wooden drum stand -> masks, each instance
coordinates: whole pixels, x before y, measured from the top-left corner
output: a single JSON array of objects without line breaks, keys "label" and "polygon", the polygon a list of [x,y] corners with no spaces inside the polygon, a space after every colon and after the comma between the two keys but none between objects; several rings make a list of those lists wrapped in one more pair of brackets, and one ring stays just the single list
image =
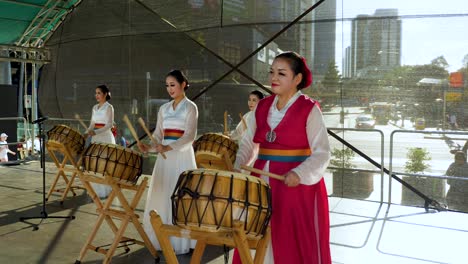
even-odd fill
[{"label": "wooden drum stand", "polygon": [[[75,263],[81,263],[88,249],[105,255],[104,263],[110,263],[112,257],[119,244],[122,242],[126,252],[129,252],[128,243],[146,246],[155,259],[157,264],[160,260],[157,252],[145,232],[139,220],[139,216],[134,212],[143,194],[147,185],[147,178],[145,177],[140,184],[132,184],[127,181],[121,180],[107,175],[103,178],[84,172],[80,172],[79,176],[89,194],[95,203],[99,214],[98,219],[91,233],[87,239],[85,244],[81,250],[79,258]],[[108,250],[91,244],[104,220],[108,223],[115,236],[113,241]],[[108,185],[112,186],[112,190],[104,205],[98,197],[91,184],[91,182]],[[125,237],[124,233],[129,222],[131,221],[143,240],[141,241],[131,238]],[[124,210],[120,210],[110,208],[112,201],[116,198],[119,200]],[[124,189],[136,192],[131,202],[127,200],[122,191]],[[121,219],[120,229],[115,224],[113,218]]]},{"label": "wooden drum stand", "polygon": [[[46,201],[47,201],[53,192],[62,193],[60,204],[64,204],[63,203],[69,191],[71,191],[73,196],[77,196],[73,189],[84,189],[83,187],[74,185],[73,184],[77,174],[79,173],[79,163],[77,163],[75,155],[73,155],[68,145],[62,144],[61,142],[49,140],[46,144],[47,151],[57,167],[58,171],[54,180],[47,194]],[[56,189],[56,185],[61,177],[65,181],[66,185],[65,189]],[[61,162],[58,157],[58,152],[64,156]],[[71,176],[67,176],[66,172],[71,173]]]},{"label": "wooden drum stand", "polygon": [[[80,161],[84,170],[79,172],[79,177],[97,207],[97,211],[99,215],[96,223],[94,227],[81,250],[79,258],[75,263],[81,263],[88,249],[106,255],[102,263],[109,263],[120,242],[127,252],[129,251],[128,244],[137,244],[146,246],[155,259],[158,264],[159,258],[156,250],[150,241],[138,219],[140,217],[134,212],[146,188],[148,181],[146,177],[138,185],[138,179],[141,174],[142,158],[141,154],[114,144],[93,143],[84,151]],[[92,244],[95,237],[104,220],[105,220],[114,234],[114,239],[109,248],[107,249]],[[112,190],[103,206],[91,183],[109,185]],[[136,230],[140,235],[143,241],[123,236],[129,222],[132,222]],[[124,210],[111,208],[112,202],[116,197]],[[123,193],[123,189],[133,193],[133,198],[126,198]],[[114,223],[114,219],[121,220],[120,228]]]},{"label": "wooden drum stand", "polygon": [[[259,264],[263,262],[268,244],[271,235],[269,226],[263,236],[253,237],[247,237],[244,230],[244,223],[240,221],[235,221],[233,229],[230,231],[224,231],[214,232],[185,229],[179,226],[163,224],[161,218],[154,209],[150,213],[152,225],[162,249],[166,262],[170,264],[177,264],[178,261],[170,242],[169,237],[172,236],[195,239],[197,242],[195,249],[192,255],[190,263],[195,264],[201,263],[201,259],[204,251],[207,244],[214,245],[225,245],[229,247],[237,248],[243,264]],[[255,249],[256,251],[255,257],[253,260],[249,249]]]}]

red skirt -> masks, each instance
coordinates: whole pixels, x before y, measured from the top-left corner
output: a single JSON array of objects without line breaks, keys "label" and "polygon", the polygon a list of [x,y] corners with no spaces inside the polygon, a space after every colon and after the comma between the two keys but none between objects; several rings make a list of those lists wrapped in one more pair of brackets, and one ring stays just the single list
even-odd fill
[{"label": "red skirt", "polygon": [[[270,178],[270,183],[272,190],[272,216],[270,224],[271,225],[272,243],[273,254],[275,263],[292,263],[331,264],[331,258],[329,240],[329,232],[330,228],[329,219],[328,200],[324,180],[320,180],[317,184],[311,185],[300,185],[296,187],[288,187],[283,182]],[[242,263],[236,249],[232,263]]]}]

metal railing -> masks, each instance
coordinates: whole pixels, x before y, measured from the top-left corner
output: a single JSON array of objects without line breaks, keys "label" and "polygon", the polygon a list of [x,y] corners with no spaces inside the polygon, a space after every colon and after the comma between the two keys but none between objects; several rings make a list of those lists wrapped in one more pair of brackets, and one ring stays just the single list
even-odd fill
[{"label": "metal railing", "polygon": [[[383,131],[376,129],[365,129],[345,128],[328,128],[329,131],[340,131],[344,132],[348,131],[363,132],[368,132],[379,133],[380,135],[380,163],[382,166],[380,166],[380,170],[374,170],[352,169],[348,169],[344,168],[345,171],[352,171],[373,172],[379,172],[381,175],[380,198],[380,202],[383,203],[383,199],[384,193],[383,194],[384,187],[383,182],[384,184],[384,171],[383,167],[384,161],[385,160],[384,153],[384,135]],[[344,169],[337,167],[329,166],[328,168],[329,170],[338,169]]]},{"label": "metal railing", "polygon": [[[445,139],[450,139],[444,135],[460,135],[467,136],[467,138],[462,140],[468,140],[468,133],[468,132],[444,131],[437,130],[431,131],[425,131],[403,130],[393,130],[390,136],[389,162],[389,168],[390,174],[406,176],[415,177],[425,177],[443,179],[447,179],[468,180],[458,177],[453,177],[444,175],[422,174],[395,172],[393,170],[393,162],[394,146],[394,142],[395,134],[435,134],[445,136],[440,140]],[[392,182],[390,177],[389,182],[389,193],[388,200],[390,204],[392,200]]]}]

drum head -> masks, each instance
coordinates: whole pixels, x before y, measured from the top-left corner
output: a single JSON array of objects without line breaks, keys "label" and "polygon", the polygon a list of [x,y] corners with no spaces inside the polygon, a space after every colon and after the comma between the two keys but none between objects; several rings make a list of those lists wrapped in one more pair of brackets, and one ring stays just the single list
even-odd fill
[{"label": "drum head", "polygon": [[232,164],[235,162],[236,154],[238,150],[238,144],[225,135],[214,133],[207,133],[203,135],[194,143],[195,157],[198,167],[210,169],[227,170],[230,166],[226,163],[230,162]]}]

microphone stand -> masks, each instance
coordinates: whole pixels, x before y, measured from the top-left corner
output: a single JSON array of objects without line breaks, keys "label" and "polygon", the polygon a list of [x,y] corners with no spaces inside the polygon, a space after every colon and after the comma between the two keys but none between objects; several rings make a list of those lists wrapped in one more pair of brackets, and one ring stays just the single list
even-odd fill
[{"label": "microphone stand", "polygon": [[[31,122],[34,124],[38,124],[40,141],[39,141],[41,153],[40,154],[41,157],[40,162],[42,170],[43,182],[43,199],[42,210],[39,216],[24,217],[20,217],[20,221],[22,221],[30,219],[36,219],[59,218],[68,219],[72,220],[75,219],[75,216],[49,216],[46,210],[46,195],[45,184],[46,186],[45,179],[45,151],[44,140],[45,136],[43,132],[43,128],[42,126],[43,122],[47,120],[49,118],[47,117],[43,117]],[[35,231],[39,229],[39,224],[34,226],[33,231]],[[33,139],[32,142],[34,142]]]}]

